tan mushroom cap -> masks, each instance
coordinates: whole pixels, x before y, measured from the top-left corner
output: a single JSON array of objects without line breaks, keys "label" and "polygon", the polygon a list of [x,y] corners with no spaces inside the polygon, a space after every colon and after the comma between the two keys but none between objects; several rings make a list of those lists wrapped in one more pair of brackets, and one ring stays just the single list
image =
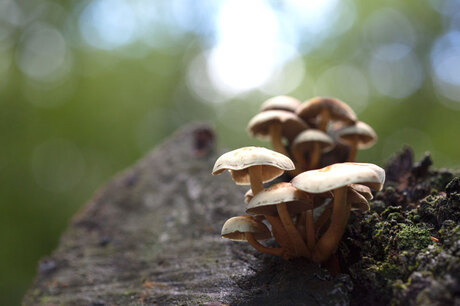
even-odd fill
[{"label": "tan mushroom cap", "polygon": [[260,110],[262,112],[270,110],[282,110],[291,112],[295,113],[298,106],[300,106],[301,102],[297,99],[289,96],[281,95],[279,96],[273,97],[267,100],[261,105]]},{"label": "tan mushroom cap", "polygon": [[370,188],[364,185],[358,184],[352,184],[349,186],[359,193],[365,197],[365,199],[370,200],[374,199]]},{"label": "tan mushroom cap", "polygon": [[356,125],[347,126],[337,131],[336,135],[341,142],[348,145],[352,145],[356,139],[358,143],[358,149],[365,149],[369,148],[375,144],[377,140],[377,136],[374,130],[367,124],[361,121],[359,121],[354,124]]},{"label": "tan mushroom cap", "polygon": [[246,212],[253,214],[259,214],[275,216],[279,214],[275,205],[282,203],[286,203],[289,214],[292,215],[314,208],[312,200],[314,200],[308,194],[294,187],[291,183],[285,182],[281,182],[271,186],[255,195],[249,203]]},{"label": "tan mushroom cap", "polygon": [[269,110],[267,111],[261,112],[256,115],[252,118],[248,124],[247,129],[248,133],[253,137],[266,140],[270,138],[270,126],[277,123],[281,123],[282,135],[291,140],[302,131],[308,128],[308,125],[294,113],[282,110]]},{"label": "tan mushroom cap", "polygon": [[380,191],[384,183],[385,175],[384,170],[376,165],[361,163],[338,163],[316,170],[306,171],[296,176],[291,182],[296,188],[312,193],[321,193],[330,190],[332,190],[352,184],[361,184]]},{"label": "tan mushroom cap", "polygon": [[322,97],[315,97],[308,100],[299,106],[296,111],[297,115],[306,121],[310,123],[317,116],[321,113],[322,109],[328,109],[330,113],[331,120],[342,121],[348,124],[352,124],[357,121],[357,117],[355,113],[347,104],[340,100],[334,98]]},{"label": "tan mushroom cap", "polygon": [[244,215],[242,216],[232,217],[225,222],[222,228],[221,235],[224,238],[237,241],[247,241],[245,233],[252,233],[254,238],[257,240],[263,240],[271,238],[271,233],[267,226],[263,223],[250,216]]},{"label": "tan mushroom cap", "polygon": [[368,211],[370,208],[369,204],[366,198],[361,194],[355,190],[351,187],[350,186],[347,190],[347,202],[352,204],[351,205],[351,209],[359,210],[363,212]]},{"label": "tan mushroom cap", "polygon": [[244,200],[246,204],[248,204],[254,196],[252,189],[250,189],[245,193],[244,198]]},{"label": "tan mushroom cap", "polygon": [[262,182],[268,182],[281,175],[287,170],[294,170],[295,168],[294,164],[287,156],[262,147],[244,147],[225,153],[216,160],[212,173],[214,175],[219,174],[226,170],[229,170],[235,183],[239,185],[250,185],[250,180],[248,168],[252,166],[262,165]]},{"label": "tan mushroom cap", "polygon": [[319,144],[322,152],[326,152],[331,150],[334,146],[334,140],[328,135],[321,130],[313,129],[309,129],[304,131],[297,135],[297,136],[294,140],[291,146],[294,149],[303,152],[311,151],[315,142]]}]

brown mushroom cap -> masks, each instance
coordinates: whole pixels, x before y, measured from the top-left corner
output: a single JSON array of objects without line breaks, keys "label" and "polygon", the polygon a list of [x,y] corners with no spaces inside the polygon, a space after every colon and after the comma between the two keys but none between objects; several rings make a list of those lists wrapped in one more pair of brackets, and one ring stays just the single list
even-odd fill
[{"label": "brown mushroom cap", "polygon": [[270,139],[270,126],[277,123],[281,124],[282,128],[282,135],[290,140],[292,139],[302,131],[308,128],[308,125],[295,114],[296,113],[280,110],[270,110],[261,112],[256,115],[252,118],[248,124],[247,129],[250,135],[257,138],[264,139]]},{"label": "brown mushroom cap", "polygon": [[291,112],[295,113],[295,112],[297,108],[301,103],[298,99],[288,96],[282,95],[274,97],[273,97],[267,100],[261,105],[260,110],[262,112],[270,110],[282,110]]},{"label": "brown mushroom cap", "polygon": [[296,176],[291,182],[296,188],[312,193],[321,193],[330,190],[332,190],[352,184],[361,184],[377,190],[381,190],[385,177],[385,173],[383,169],[375,165],[362,163],[338,163],[316,170],[306,171]]},{"label": "brown mushroom cap", "polygon": [[271,232],[265,224],[250,216],[244,215],[242,216],[232,217],[225,222],[222,228],[221,235],[224,238],[237,241],[247,241],[245,233],[252,233],[254,238],[257,240],[263,240],[271,238]]},{"label": "brown mushroom cap", "polygon": [[351,187],[350,186],[347,190],[347,202],[352,204],[351,205],[351,209],[359,210],[363,212],[368,211],[370,208],[369,204],[366,198],[361,194]]},{"label": "brown mushroom cap", "polygon": [[320,114],[323,109],[328,109],[329,111],[331,120],[342,121],[348,124],[352,124],[358,119],[355,113],[347,104],[340,100],[334,98],[322,97],[315,97],[308,100],[302,104],[298,107],[296,112],[298,116],[304,120],[309,123],[313,122],[316,117]]},{"label": "brown mushroom cap", "polygon": [[276,204],[286,203],[289,214],[292,215],[314,208],[313,205],[312,198],[306,193],[294,187],[291,183],[285,182],[281,182],[271,186],[255,195],[249,203],[246,212],[253,214],[259,214],[275,216],[278,215]]},{"label": "brown mushroom cap", "polygon": [[284,155],[262,147],[245,147],[225,153],[216,160],[212,173],[214,175],[219,174],[226,170],[229,170],[235,183],[239,185],[250,185],[250,180],[248,168],[252,166],[262,165],[262,182],[268,182],[281,175],[282,175],[285,170],[294,170],[295,167],[292,161]]},{"label": "brown mushroom cap", "polygon": [[375,144],[377,140],[377,136],[374,130],[367,124],[361,121],[357,121],[354,125],[344,127],[336,132],[336,136],[338,137],[339,141],[347,145],[351,145],[357,140],[359,150],[360,149],[365,149],[369,148]]},{"label": "brown mushroom cap", "polygon": [[370,188],[364,185],[358,184],[351,184],[350,187],[352,188],[363,196],[368,200],[372,200],[373,198],[373,196],[371,192]]},{"label": "brown mushroom cap", "polygon": [[321,130],[313,129],[309,129],[304,131],[297,135],[293,142],[291,146],[293,150],[298,150],[301,152],[305,152],[313,150],[313,145],[315,142],[318,143],[322,152],[326,152],[331,150],[334,146],[334,142],[332,138]]}]

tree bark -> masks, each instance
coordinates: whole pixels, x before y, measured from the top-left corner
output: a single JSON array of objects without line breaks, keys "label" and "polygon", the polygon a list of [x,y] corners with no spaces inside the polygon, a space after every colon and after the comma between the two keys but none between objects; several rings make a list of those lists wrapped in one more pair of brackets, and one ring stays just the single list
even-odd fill
[{"label": "tree bark", "polygon": [[228,174],[213,177],[210,173],[218,154],[214,151],[214,133],[207,125],[195,124],[176,132],[172,137],[130,168],[122,172],[95,194],[86,206],[74,217],[53,254],[40,261],[36,279],[23,300],[25,305],[69,305],[208,304],[212,305],[229,304],[285,304],[332,305],[348,303],[348,294],[352,289],[352,284],[347,274],[332,278],[328,273],[304,259],[285,261],[277,257],[259,253],[247,244],[220,239],[221,226],[230,217],[243,214],[245,210],[244,193],[247,189],[235,185]]}]

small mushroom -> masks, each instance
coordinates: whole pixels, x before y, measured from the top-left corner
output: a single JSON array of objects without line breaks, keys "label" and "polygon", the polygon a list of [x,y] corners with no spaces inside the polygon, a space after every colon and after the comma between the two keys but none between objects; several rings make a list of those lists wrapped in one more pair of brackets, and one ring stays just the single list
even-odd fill
[{"label": "small mushroom", "polygon": [[288,96],[282,95],[274,97],[273,97],[267,100],[261,105],[260,110],[261,112],[271,110],[282,110],[295,113],[295,112],[297,108],[301,103],[298,99]]},{"label": "small mushroom", "polygon": [[291,140],[302,131],[308,128],[308,125],[304,122],[294,113],[281,110],[268,110],[258,114],[251,119],[247,127],[249,134],[254,137],[262,139],[270,138],[274,150],[287,156],[289,156],[282,142],[282,138],[284,137]]},{"label": "small mushroom", "polygon": [[377,140],[377,136],[374,130],[368,125],[362,121],[358,121],[353,125],[344,127],[336,132],[336,135],[339,141],[350,146],[350,150],[348,160],[350,162],[354,161],[358,149],[366,149],[371,147],[375,144]]},{"label": "small mushroom", "polygon": [[263,183],[268,182],[283,174],[284,170],[294,170],[295,167],[292,161],[284,155],[262,147],[245,147],[225,153],[216,160],[212,173],[214,175],[219,174],[228,169],[236,184],[241,185],[250,185],[254,195],[263,190]]},{"label": "small mushroom", "polygon": [[314,127],[316,123],[315,121],[319,114],[320,118],[318,128],[323,131],[326,131],[327,125],[331,120],[337,121],[341,121],[348,125],[356,123],[357,117],[353,110],[344,102],[334,98],[320,97],[315,97],[305,102],[298,107],[296,112],[299,117],[303,119],[308,123]]},{"label": "small mushroom", "polygon": [[[314,169],[318,166],[320,158],[322,152],[326,152],[330,150],[334,147],[334,143],[333,139],[321,130],[314,129],[310,129],[304,131],[297,135],[297,136],[292,143],[291,148],[291,152],[294,156],[294,160],[299,163],[300,169],[305,170],[309,170]],[[305,158],[305,152],[310,152],[309,157],[309,161],[307,165]]]},{"label": "small mushroom", "polygon": [[261,252],[278,256],[283,256],[284,250],[280,248],[270,248],[263,245],[258,242],[258,240],[265,240],[271,238],[271,234],[269,230],[266,225],[251,216],[244,215],[242,216],[232,217],[225,222],[222,228],[221,237],[236,241],[247,241],[256,249]]},{"label": "small mushroom", "polygon": [[244,198],[244,200],[246,204],[248,204],[254,196],[253,191],[252,193],[252,189],[250,189],[245,193]]},{"label": "small mushroom", "polygon": [[365,197],[366,200],[372,200],[373,198],[373,196],[370,188],[364,185],[356,184],[350,184],[350,187]]},{"label": "small mushroom", "polygon": [[385,176],[384,170],[375,165],[354,163],[341,163],[331,165],[321,169],[308,171],[302,173],[295,177],[291,182],[297,188],[310,193],[321,193],[332,189],[334,193],[334,199],[332,211],[331,224],[327,230],[317,243],[312,256],[313,261],[319,263],[324,262],[334,253],[343,234],[347,223],[351,207],[351,204],[347,200],[347,185],[358,183],[379,190],[382,188]]},{"label": "small mushroom", "polygon": [[302,211],[313,210],[313,202],[309,195],[299,190],[287,182],[282,182],[273,185],[254,196],[252,200],[249,203],[246,212],[253,214],[262,214],[266,216],[279,216],[291,242],[290,246],[294,248],[297,256],[311,257],[311,252],[307,247],[292,221],[291,216],[295,215]]}]

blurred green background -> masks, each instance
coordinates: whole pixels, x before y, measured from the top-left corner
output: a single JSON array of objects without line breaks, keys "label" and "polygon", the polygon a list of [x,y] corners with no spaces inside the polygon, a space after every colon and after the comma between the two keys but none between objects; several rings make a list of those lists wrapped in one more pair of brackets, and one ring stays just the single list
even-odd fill
[{"label": "blurred green background", "polygon": [[205,119],[216,127],[220,145],[232,148],[253,144],[267,145],[247,137],[245,126],[264,100],[277,94],[287,94],[305,100],[316,95],[335,96],[349,103],[362,120],[372,125],[380,137],[378,144],[371,149],[358,153],[358,160],[381,164],[404,144],[412,145],[418,158],[426,151],[431,151],[436,167],[459,167],[460,97],[460,0],[418,0],[405,1],[329,0],[244,1],[240,0],[96,0],[90,1],[0,0],[0,244],[0,305],[18,305],[35,273],[38,259],[51,253],[69,219],[91,196],[94,191],[117,172],[129,166],[184,123]]}]

